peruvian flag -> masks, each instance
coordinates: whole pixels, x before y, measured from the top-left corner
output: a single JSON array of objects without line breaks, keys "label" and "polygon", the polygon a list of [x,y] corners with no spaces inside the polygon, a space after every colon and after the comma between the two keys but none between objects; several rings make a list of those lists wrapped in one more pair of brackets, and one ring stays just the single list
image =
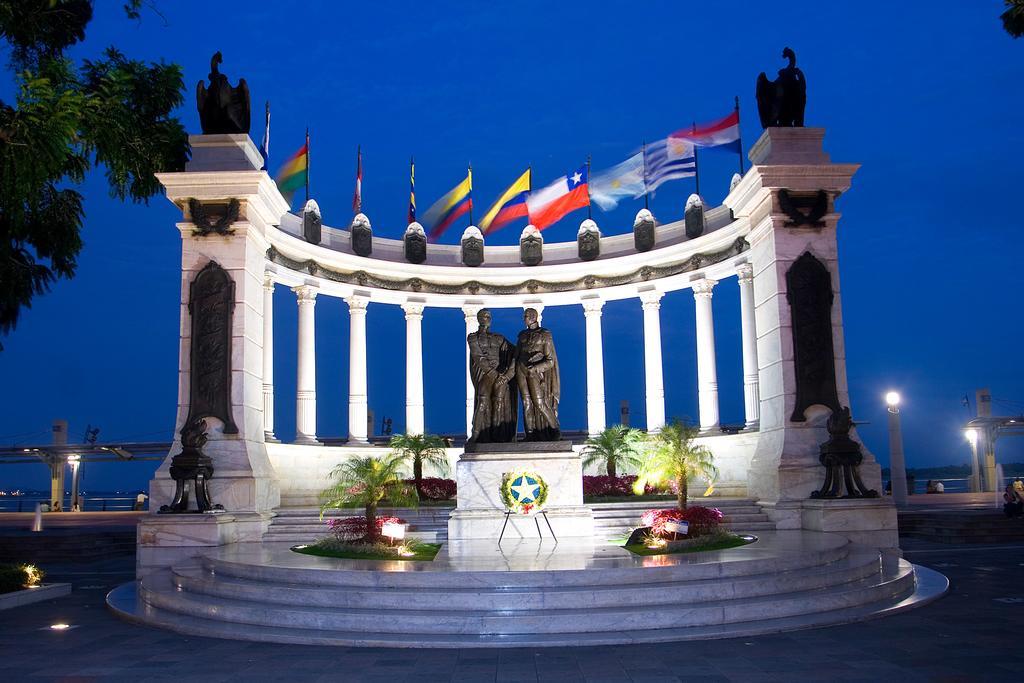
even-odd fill
[{"label": "peruvian flag", "polygon": [[526,200],[530,223],[539,230],[545,229],[572,211],[589,205],[587,168],[585,164],[575,171],[560,178],[543,189],[531,193]]},{"label": "peruvian flag", "polygon": [[683,138],[689,140],[697,147],[716,147],[728,145],[739,151],[739,142],[740,136],[738,111],[734,111],[730,115],[714,122],[676,131],[668,137],[673,138]]}]

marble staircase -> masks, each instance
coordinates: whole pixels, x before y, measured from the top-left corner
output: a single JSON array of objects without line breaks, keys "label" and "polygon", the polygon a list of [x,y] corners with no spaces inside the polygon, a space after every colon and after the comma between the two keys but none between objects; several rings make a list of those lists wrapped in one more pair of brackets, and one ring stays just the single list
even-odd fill
[{"label": "marble staircase", "polygon": [[499,548],[491,541],[449,542],[433,562],[415,563],[354,561],[315,557],[290,552],[286,543],[237,544],[120,587],[108,595],[108,604],[122,617],[192,635],[290,643],[395,647],[502,647],[613,644],[731,637],[843,623],[900,611],[943,595],[949,584],[941,575],[897,559],[884,564],[879,553],[825,533],[765,531],[757,542],[731,550],[641,558],[610,544],[569,545],[519,540],[514,547]]},{"label": "marble staircase", "polygon": [[[310,543],[327,534],[324,521],[320,520],[318,508],[306,506],[279,507],[263,540],[267,542]],[[674,507],[675,501],[649,501],[643,502],[602,503],[590,505],[594,513],[596,536],[602,540],[622,536],[638,525],[641,514],[648,509]],[[773,530],[775,526],[754,500],[745,498],[711,498],[707,499],[695,499],[690,503],[720,508],[725,516],[723,527],[731,531],[757,533],[767,530]],[[410,536],[429,542],[447,540],[448,516],[452,508],[423,506],[417,509],[401,508],[382,508],[379,514],[398,516],[410,522]],[[325,514],[325,519],[360,514],[356,510],[344,512],[333,510]]]}]

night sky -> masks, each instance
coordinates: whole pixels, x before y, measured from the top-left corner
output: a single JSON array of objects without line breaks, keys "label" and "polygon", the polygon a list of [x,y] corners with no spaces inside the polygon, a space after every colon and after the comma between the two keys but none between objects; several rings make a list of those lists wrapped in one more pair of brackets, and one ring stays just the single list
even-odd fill
[{"label": "night sky", "polygon": [[[648,141],[685,126],[726,116],[740,95],[745,151],[760,135],[753,94],[757,73],[782,68],[781,48],[792,46],[808,81],[807,125],[826,127],[825,147],[834,161],[863,164],[838,206],[842,297],[852,411],[866,445],[887,464],[885,391],[900,390],[908,467],[967,462],[968,449],[960,430],[977,387],[991,386],[996,413],[1024,413],[1019,312],[1021,227],[1019,163],[1024,145],[1024,42],[1005,35],[998,17],[1003,3],[989,2],[763,3],[365,3],[160,2],[137,23],[125,18],[118,2],[101,2],[75,57],[92,57],[112,43],[134,58],[178,62],[185,71],[186,100],[179,113],[190,133],[200,132],[193,93],[217,49],[230,80],[246,77],[253,99],[253,138],[259,143],[264,99],[272,106],[271,170],[301,145],[305,127],[312,129],[312,192],[329,226],[349,225],[356,146],[363,145],[364,207],[378,236],[399,237],[405,228],[409,156],[415,154],[420,212],[461,179],[472,162],[477,217],[531,163],[537,188],[593,158],[594,172],[617,163]],[[180,252],[179,212],[161,196],[142,206],[112,200],[99,169],[85,183],[86,217],[78,275],[34,302],[0,352],[0,444],[46,443],[52,418],[69,419],[71,440],[80,440],[88,424],[100,427],[100,440],[170,440],[175,416]],[[462,312],[428,308],[424,322],[427,431],[454,432],[464,429]],[[638,299],[607,304],[604,319],[607,405],[611,424],[622,400],[629,400],[635,424],[644,425],[642,313]],[[404,421],[404,322],[399,307],[371,303],[368,315],[370,408],[401,431]],[[344,301],[319,297],[317,315],[318,433],[346,434],[348,318]],[[668,416],[697,417],[693,296],[686,290],[666,295],[661,308]],[[563,375],[562,424],[567,430],[586,427],[583,310],[576,306],[545,309],[544,324],[556,335]],[[715,288],[714,307],[722,421],[743,422],[738,286],[732,277]],[[294,435],[296,308],[293,293],[280,286],[275,296],[276,430],[286,441]],[[708,204],[719,205],[739,162],[735,154],[709,153],[701,157],[701,191]],[[84,474],[86,488],[141,488],[156,464],[96,465]],[[661,223],[679,219],[694,183],[683,179],[660,187],[650,206]],[[47,486],[46,469],[42,465],[0,468],[0,488]],[[593,216],[605,235],[628,232],[642,199]],[[574,240],[584,210],[546,230],[546,242]],[[520,310],[496,311],[494,329],[512,337],[521,327]],[[514,245],[525,222],[515,222],[487,241]],[[998,450],[1002,461],[1023,460],[1022,444],[1005,439]],[[9,100],[14,89],[9,71],[0,82],[0,99]],[[441,241],[457,243],[464,220]]]}]

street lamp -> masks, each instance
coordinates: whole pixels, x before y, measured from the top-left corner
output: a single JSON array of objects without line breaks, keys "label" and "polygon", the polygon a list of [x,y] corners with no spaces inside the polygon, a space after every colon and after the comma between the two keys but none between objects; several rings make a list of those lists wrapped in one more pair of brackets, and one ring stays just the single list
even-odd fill
[{"label": "street lamp", "polygon": [[898,505],[906,505],[908,496],[906,471],[901,430],[899,405],[900,397],[896,391],[889,391],[885,396],[885,400],[888,406],[889,420],[889,443],[890,463],[891,485],[894,502]]},{"label": "street lamp", "polygon": [[977,447],[978,441],[978,430],[973,428],[964,429],[964,434],[972,449],[971,466],[971,472],[970,492],[976,492],[981,490],[980,481],[980,476]]},{"label": "street lamp", "polygon": [[79,488],[79,479],[81,460],[79,454],[72,454],[68,456],[68,461],[72,469],[72,484],[71,507],[71,511],[80,511]]}]

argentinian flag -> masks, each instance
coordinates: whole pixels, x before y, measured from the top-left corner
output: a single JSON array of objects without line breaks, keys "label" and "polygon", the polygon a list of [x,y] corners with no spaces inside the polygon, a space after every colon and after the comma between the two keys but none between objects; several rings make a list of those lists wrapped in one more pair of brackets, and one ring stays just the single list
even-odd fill
[{"label": "argentinian flag", "polygon": [[605,211],[613,210],[621,198],[639,198],[645,193],[644,170],[644,160],[642,152],[638,152],[623,162],[609,169],[592,175],[590,179],[590,199]]}]

